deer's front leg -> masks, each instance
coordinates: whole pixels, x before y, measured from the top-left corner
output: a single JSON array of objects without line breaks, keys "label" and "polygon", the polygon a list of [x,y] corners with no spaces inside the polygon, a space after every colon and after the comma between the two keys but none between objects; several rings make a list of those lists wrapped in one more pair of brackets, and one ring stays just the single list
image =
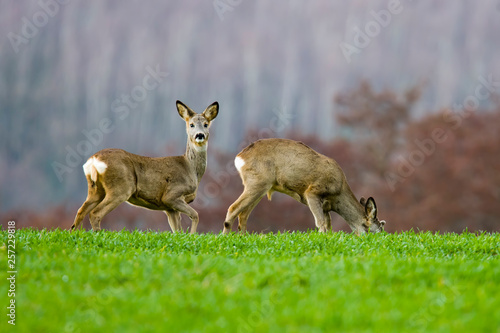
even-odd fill
[{"label": "deer's front leg", "polygon": [[[191,195],[196,192],[196,188],[180,188],[174,191],[164,193],[162,200],[163,204],[169,208],[165,211],[171,211],[176,212],[178,218],[176,223],[174,227],[181,230],[180,219],[180,213],[187,215],[191,220],[191,226],[190,233],[196,233],[197,226],[199,221],[199,217],[197,212],[186,202],[186,197],[188,201],[189,200],[193,200],[195,196]],[[186,195],[186,193],[192,193],[190,194]]]},{"label": "deer's front leg", "polygon": [[326,230],[327,232],[332,231],[331,221],[331,217],[329,212],[328,211],[324,211],[324,218],[326,222]]},{"label": "deer's front leg", "polygon": [[[197,226],[199,222],[199,217],[197,212],[182,199],[180,198],[179,198],[174,200],[167,203],[169,207],[173,210],[174,210],[178,212],[177,214],[181,213],[185,214],[192,220],[191,227],[190,234],[196,233]],[[179,221],[179,228],[180,226],[180,219]]]},{"label": "deer's front leg", "polygon": [[165,212],[168,218],[168,221],[170,226],[173,233],[178,232],[182,232],[180,212],[172,210],[166,210]]},{"label": "deer's front leg", "polygon": [[314,217],[316,226],[319,230],[319,232],[327,232],[331,225],[330,216],[325,214],[321,203],[321,199],[313,193],[307,192],[306,191],[305,195],[307,202],[307,204],[312,213]]}]

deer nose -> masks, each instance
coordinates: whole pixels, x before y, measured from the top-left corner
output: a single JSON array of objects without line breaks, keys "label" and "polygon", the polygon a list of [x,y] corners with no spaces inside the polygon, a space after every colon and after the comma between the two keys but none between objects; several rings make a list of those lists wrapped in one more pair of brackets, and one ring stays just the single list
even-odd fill
[{"label": "deer nose", "polygon": [[203,142],[205,139],[206,138],[204,133],[197,133],[195,136],[195,141],[198,142]]}]

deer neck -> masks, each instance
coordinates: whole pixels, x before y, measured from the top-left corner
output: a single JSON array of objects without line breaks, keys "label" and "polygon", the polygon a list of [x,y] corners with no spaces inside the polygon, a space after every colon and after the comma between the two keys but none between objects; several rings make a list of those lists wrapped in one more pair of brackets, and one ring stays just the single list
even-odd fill
[{"label": "deer neck", "polygon": [[343,199],[339,200],[341,203],[338,208],[338,212],[344,219],[349,225],[353,231],[363,233],[364,231],[363,226],[362,226],[365,221],[365,214],[364,207],[359,203],[354,195],[351,191],[347,191],[344,195]]},{"label": "deer neck", "polygon": [[205,172],[207,164],[207,144],[201,147],[195,145],[188,139],[186,151],[185,156],[188,162],[192,167],[195,171],[197,178],[199,184],[202,177]]}]

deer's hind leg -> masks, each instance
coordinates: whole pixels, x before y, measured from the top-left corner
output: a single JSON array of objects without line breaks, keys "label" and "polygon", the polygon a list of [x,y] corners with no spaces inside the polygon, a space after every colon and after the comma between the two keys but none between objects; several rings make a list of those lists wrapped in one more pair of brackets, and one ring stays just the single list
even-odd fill
[{"label": "deer's hind leg", "polygon": [[88,194],[86,200],[79,209],[75,217],[74,222],[71,227],[71,230],[75,230],[81,223],[87,214],[93,210],[105,197],[105,193],[102,187],[91,181],[90,176],[87,176],[88,186]]},{"label": "deer's hind leg", "polygon": [[102,188],[104,194],[104,198],[94,209],[90,211],[89,218],[94,231],[100,231],[101,229],[100,225],[103,218],[120,204],[128,200],[136,190],[136,185],[134,176],[123,167],[121,168],[116,168],[108,167],[105,174],[99,174],[99,178],[96,182],[98,188]]},{"label": "deer's hind leg", "polygon": [[260,198],[256,200],[242,211],[238,216],[238,231],[241,233],[245,233],[247,230],[246,225],[247,227],[247,221],[249,217],[249,216],[253,210],[260,201],[262,197],[260,197]]},{"label": "deer's hind leg", "polygon": [[106,195],[102,201],[90,212],[89,216],[93,231],[100,231],[101,229],[100,225],[103,218],[106,215],[116,208],[118,205],[126,201],[130,196],[126,194],[117,195],[113,195],[107,192]]},{"label": "deer's hind leg", "polygon": [[224,224],[224,229],[223,233],[225,234],[230,232],[234,221],[238,215],[240,219],[239,223],[240,231],[246,231],[246,222],[250,214],[253,209],[267,192],[272,187],[265,185],[256,183],[253,185],[246,185],[244,191],[240,196],[228,209]]},{"label": "deer's hind leg", "polygon": [[100,224],[105,215],[109,213],[122,203],[128,200],[134,191],[134,187],[132,181],[128,184],[126,183],[127,179],[122,179],[123,182],[121,187],[115,187],[112,182],[105,182],[107,181],[102,179],[97,183],[102,187],[105,194],[104,198],[89,214],[91,224],[94,231],[100,231],[101,229]]}]

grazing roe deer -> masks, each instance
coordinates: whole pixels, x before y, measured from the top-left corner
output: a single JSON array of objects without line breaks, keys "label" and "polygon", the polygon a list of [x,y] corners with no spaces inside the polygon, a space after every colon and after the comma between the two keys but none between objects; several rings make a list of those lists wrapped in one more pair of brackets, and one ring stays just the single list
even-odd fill
[{"label": "grazing roe deer", "polygon": [[207,157],[207,145],[209,137],[209,128],[212,121],[218,114],[219,106],[217,102],[212,103],[202,114],[198,114],[178,100],[176,104],[179,115],[185,120],[188,139],[185,155],[154,158],[136,155],[120,149],[104,149],[91,156],[83,167],[88,183],[88,197],[78,211],[71,229],[76,229],[88,213],[93,231],[100,231],[100,224],[103,217],[123,202],[154,210],[160,210],[165,211],[170,226],[173,232],[182,231],[180,213],[186,214],[191,220],[191,233],[195,233],[199,220],[198,213],[189,205],[195,198],[199,183],[206,169]]},{"label": "grazing roe deer", "polygon": [[229,207],[224,224],[224,233],[230,233],[234,219],[238,216],[240,232],[245,232],[248,218],[251,212],[266,193],[270,201],[273,192],[277,191],[288,195],[309,207],[314,217],[316,225],[321,233],[331,229],[330,211],[334,211],[343,217],[355,233],[360,234],[370,231],[375,232],[382,231],[385,221],[378,221],[376,204],[371,196],[367,201],[363,198],[358,202],[348,184],[341,168],[333,159],[318,153],[301,142],[291,140],[274,138],[259,140],[251,144],[239,153],[235,159],[235,165],[242,179],[244,190],[238,199]]}]

